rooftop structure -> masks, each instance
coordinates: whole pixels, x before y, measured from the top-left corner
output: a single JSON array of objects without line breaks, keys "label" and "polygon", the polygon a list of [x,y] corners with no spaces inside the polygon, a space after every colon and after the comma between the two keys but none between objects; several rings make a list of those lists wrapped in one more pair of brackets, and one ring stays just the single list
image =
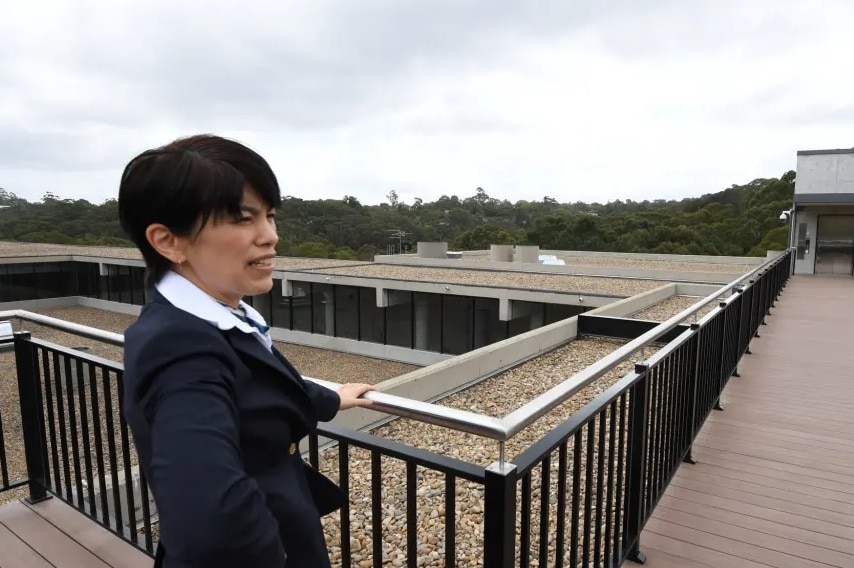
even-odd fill
[{"label": "rooftop structure", "polygon": [[[303,373],[324,385],[345,378],[377,383],[373,410],[357,409],[326,425],[301,448],[306,458],[343,485],[352,497],[348,508],[323,519],[334,566],[474,566],[559,565],[618,566],[645,553],[648,566],[844,566],[854,539],[844,534],[854,523],[842,503],[854,479],[831,458],[847,442],[831,430],[845,424],[808,430],[810,411],[831,403],[830,386],[839,387],[835,373],[818,373],[809,394],[779,370],[783,360],[794,378],[801,367],[791,343],[806,323],[804,303],[815,286],[837,297],[851,295],[851,280],[799,278],[785,290],[794,260],[789,251],[758,258],[685,257],[507,249],[449,252],[445,244],[425,243],[418,255],[381,256],[370,262],[279,258],[273,292],[250,299],[273,326],[272,336]],[[121,332],[148,298],[135,250],[0,243],[0,320],[14,321],[13,350],[0,353],[3,375],[0,403],[0,496],[13,502],[0,510],[0,541],[40,566],[60,565],[76,551],[80,566],[146,566],[157,539],[157,515],[116,402],[121,383]],[[837,360],[844,355],[830,330],[814,329],[807,338],[810,349]],[[792,400],[805,400],[807,409],[793,408]],[[0,546],[0,567],[9,554]],[[827,467],[808,464],[824,457]]]},{"label": "rooftop structure", "polygon": [[854,275],[854,149],[804,150],[798,153],[793,210],[787,215],[790,219],[790,247],[796,247],[795,274],[807,274]]}]

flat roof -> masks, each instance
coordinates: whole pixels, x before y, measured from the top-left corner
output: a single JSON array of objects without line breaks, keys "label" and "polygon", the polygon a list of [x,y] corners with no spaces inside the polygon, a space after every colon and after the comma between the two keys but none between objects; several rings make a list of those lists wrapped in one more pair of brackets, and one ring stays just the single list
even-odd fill
[{"label": "flat roof", "polygon": [[[575,293],[599,296],[624,297],[632,296],[669,283],[674,279],[692,281],[694,273],[702,280],[727,281],[756,267],[745,257],[715,257],[675,255],[599,253],[572,251],[548,251],[566,262],[566,266],[526,265],[510,262],[492,262],[485,251],[467,251],[463,258],[464,266],[454,266],[455,260],[441,259],[438,267],[434,259],[425,258],[422,265],[417,257],[401,263],[381,255],[376,261],[364,261],[278,256],[273,263],[275,271],[320,275],[334,275],[377,280],[419,282],[438,285],[449,284],[560,293]],[[0,259],[33,259],[44,258],[46,262],[62,255],[70,260],[94,260],[120,264],[124,261],[142,262],[142,256],[136,248],[49,244],[0,241]],[[376,281],[365,286],[377,286]],[[765,260],[757,257],[757,263]]]},{"label": "flat roof", "polygon": [[839,154],[854,154],[854,148],[847,149],[830,149],[808,150],[801,150],[797,151],[797,155],[816,155]]},{"label": "flat roof", "polygon": [[[662,260],[633,257],[629,254],[622,256],[591,256],[575,254],[571,252],[550,252],[542,254],[553,254],[558,259],[564,260],[567,267],[578,266],[592,267],[631,268],[650,270],[694,272],[716,272],[737,275],[748,271],[757,265],[739,262],[709,262],[680,260],[680,255],[670,255],[674,259]],[[484,266],[500,270],[502,263],[491,261],[490,251],[465,251],[462,260],[478,262],[483,262]]]},{"label": "flat roof", "polygon": [[497,270],[465,269],[369,263],[365,265],[303,271],[308,273],[360,277],[375,279],[427,282],[442,284],[455,284],[471,286],[484,286],[500,288],[511,288],[544,291],[589,293],[597,295],[632,296],[668,284],[668,280],[651,280],[587,276],[578,276],[555,273],[514,272]]},{"label": "flat roof", "polygon": [[[0,258],[39,257],[64,256],[80,256],[100,258],[107,260],[113,259],[128,260],[143,260],[141,253],[136,248],[128,247],[115,247],[72,245],[65,245],[42,243],[28,243],[22,242],[0,241]],[[299,270],[315,268],[359,265],[372,263],[365,261],[311,258],[297,257],[281,257],[276,257],[274,268],[278,270]]]}]

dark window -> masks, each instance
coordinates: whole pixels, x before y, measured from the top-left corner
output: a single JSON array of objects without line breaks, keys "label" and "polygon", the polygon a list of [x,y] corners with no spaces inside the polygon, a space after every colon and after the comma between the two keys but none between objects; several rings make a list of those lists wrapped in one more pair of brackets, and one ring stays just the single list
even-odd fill
[{"label": "dark window", "polygon": [[291,299],[293,324],[293,330],[312,333],[312,306],[311,287],[310,283],[304,282],[292,282],[292,295]]},{"label": "dark window", "polygon": [[354,339],[359,340],[359,288],[352,286],[335,286],[335,295],[334,299],[335,313],[335,335],[339,337]]},{"label": "dark window", "polygon": [[291,298],[282,295],[282,280],[274,280],[274,285],[271,291],[271,315],[270,326],[286,329],[291,329]]},{"label": "dark window", "polygon": [[442,296],[438,294],[415,292],[414,297],[415,322],[414,329],[414,349],[438,352],[442,352],[442,322],[441,318],[442,308]]},{"label": "dark window", "polygon": [[16,263],[7,265],[7,274],[6,278],[7,298],[5,301],[21,301],[34,299],[37,293],[35,283],[35,277],[32,264],[23,264]]},{"label": "dark window", "polygon": [[271,301],[272,294],[269,292],[264,294],[260,294],[249,298],[252,306],[262,316],[269,326],[272,326]]},{"label": "dark window", "polygon": [[90,263],[77,263],[76,269],[77,277],[77,295],[85,297],[94,297],[97,293],[97,265]]},{"label": "dark window", "polygon": [[561,304],[545,304],[545,316],[544,320],[546,325],[578,315],[584,311],[583,307]]},{"label": "dark window", "polygon": [[122,303],[129,304],[133,304],[132,288],[130,267],[126,266],[117,266],[116,269],[117,278],[118,283],[117,286],[119,294],[117,298],[112,298],[113,300]]},{"label": "dark window", "polygon": [[360,287],[359,290],[359,328],[361,340],[378,343],[385,343],[385,326],[384,309],[377,306],[377,289]]},{"label": "dark window", "polygon": [[507,338],[507,322],[499,320],[499,300],[492,298],[475,298],[474,303],[474,333],[473,348],[476,349],[503,340]]},{"label": "dark window", "polygon": [[386,344],[409,348],[412,348],[413,340],[412,335],[413,319],[412,321],[413,309],[412,292],[396,290],[387,290],[388,305],[386,308]]},{"label": "dark window", "polygon": [[0,302],[4,302],[11,301],[10,299],[11,289],[7,274],[7,265],[0,264]]},{"label": "dark window", "polygon": [[316,334],[335,335],[335,321],[334,290],[332,285],[325,284],[311,283],[312,289],[313,327],[312,332]]},{"label": "dark window", "polygon": [[59,263],[37,263],[32,265],[32,269],[34,273],[34,289],[31,297],[26,299],[37,299],[52,298],[59,297],[58,284],[61,277],[60,271],[61,267]]},{"label": "dark window", "polygon": [[545,306],[543,303],[512,300],[511,305],[512,318],[509,325],[509,336],[513,336],[521,334],[543,326],[545,315]]},{"label": "dark window", "polygon": [[442,321],[442,352],[453,354],[461,354],[472,350],[473,332],[473,321],[474,299],[470,297],[445,295],[443,300]]},{"label": "dark window", "polygon": [[130,279],[132,299],[132,303],[135,305],[143,305],[146,303],[145,284],[145,269],[142,267],[130,267]]}]

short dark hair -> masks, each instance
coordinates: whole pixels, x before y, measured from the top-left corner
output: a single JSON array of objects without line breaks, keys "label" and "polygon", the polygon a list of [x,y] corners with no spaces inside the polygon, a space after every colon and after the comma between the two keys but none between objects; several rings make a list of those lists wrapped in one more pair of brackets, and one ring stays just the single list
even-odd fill
[{"label": "short dark hair", "polygon": [[241,143],[214,135],[202,134],[178,139],[166,145],[144,151],[128,163],[121,178],[118,196],[119,223],[130,239],[140,250],[147,266],[146,284],[153,286],[167,272],[171,263],[151,246],[145,235],[147,227],[160,222],[177,235],[190,236],[195,227],[197,235],[212,217],[238,216],[245,186],[250,185],[271,208],[278,208],[281,204],[280,190],[275,174],[264,158]]}]

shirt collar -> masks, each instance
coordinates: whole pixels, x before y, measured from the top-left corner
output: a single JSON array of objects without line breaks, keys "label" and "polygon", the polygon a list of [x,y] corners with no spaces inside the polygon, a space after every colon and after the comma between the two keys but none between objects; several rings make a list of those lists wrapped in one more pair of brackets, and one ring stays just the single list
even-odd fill
[{"label": "shirt collar", "polygon": [[[173,271],[168,271],[155,286],[159,293],[174,306],[206,321],[222,330],[236,328],[246,333],[256,335],[269,347],[272,342],[268,334],[262,334],[258,329],[236,317],[227,306],[222,304],[203,291],[189,280]],[[241,300],[240,305],[248,317],[261,324],[267,325],[262,315],[251,306]]]}]

